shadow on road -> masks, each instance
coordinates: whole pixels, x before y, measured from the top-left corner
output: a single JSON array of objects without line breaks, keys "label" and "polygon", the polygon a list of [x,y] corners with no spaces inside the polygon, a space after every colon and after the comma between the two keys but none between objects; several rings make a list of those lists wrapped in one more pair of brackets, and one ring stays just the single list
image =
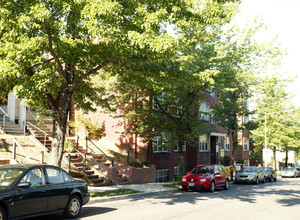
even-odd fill
[{"label": "shadow on road", "polygon": [[[84,207],[83,205],[81,212],[81,213],[78,219],[83,219],[86,217],[94,216],[110,212],[117,210],[113,208],[99,207],[94,206]],[[56,214],[51,214],[43,216],[40,216],[32,218],[28,218],[25,220],[54,220],[52,219],[58,220],[62,220],[66,219],[62,213],[54,213]]]},{"label": "shadow on road", "polygon": [[[256,203],[256,196],[262,196],[278,195],[279,198],[284,196],[285,197],[276,201],[283,206],[294,206],[300,204],[300,179],[288,179],[282,180],[281,178],[276,182],[267,182],[263,184],[230,184],[230,190],[224,190],[221,188],[217,188],[215,192],[213,193],[207,191],[193,192],[185,192],[178,189],[178,192],[172,193],[162,194],[150,197],[153,199],[157,198],[162,199],[166,199],[165,204],[172,205],[180,203],[189,203],[194,204],[199,201],[204,200],[216,198],[220,198],[224,200],[239,200],[243,202]],[[133,198],[130,200],[135,201],[142,200],[145,198]],[[284,185],[288,186],[288,189],[283,189]],[[155,203],[157,201],[152,201]],[[182,196],[187,195],[189,196]],[[172,196],[169,195],[172,194]]]}]

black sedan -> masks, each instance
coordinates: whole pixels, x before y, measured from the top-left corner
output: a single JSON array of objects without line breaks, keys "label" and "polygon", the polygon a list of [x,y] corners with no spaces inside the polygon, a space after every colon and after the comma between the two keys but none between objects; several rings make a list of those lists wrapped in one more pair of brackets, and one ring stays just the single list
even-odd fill
[{"label": "black sedan", "polygon": [[25,218],[25,217],[41,215],[57,212],[63,212],[66,217],[71,218],[75,218],[79,216],[82,206],[88,202],[90,197],[88,191],[87,183],[84,181],[75,180],[66,172],[62,169],[51,165],[4,165],[0,167],[0,220]]},{"label": "black sedan", "polygon": [[271,182],[274,181],[278,180],[277,179],[277,175],[276,172],[273,168],[269,167],[262,167],[262,169],[265,173],[265,179]]}]

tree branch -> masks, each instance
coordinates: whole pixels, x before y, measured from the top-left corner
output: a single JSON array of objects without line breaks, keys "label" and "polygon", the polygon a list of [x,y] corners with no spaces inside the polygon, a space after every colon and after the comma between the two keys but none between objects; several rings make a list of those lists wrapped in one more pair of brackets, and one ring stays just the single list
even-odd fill
[{"label": "tree branch", "polygon": [[120,57],[116,56],[112,58],[109,61],[104,64],[100,65],[93,69],[89,72],[78,79],[76,81],[73,85],[73,89],[83,80],[89,76],[95,73],[101,69],[107,66],[118,59]]},{"label": "tree branch", "polygon": [[61,62],[60,61],[53,49],[53,44],[51,32],[49,27],[46,23],[45,26],[48,37],[49,49],[50,53],[53,57],[58,65],[59,69],[59,71],[58,71],[62,76],[67,83],[67,81],[66,76]]}]

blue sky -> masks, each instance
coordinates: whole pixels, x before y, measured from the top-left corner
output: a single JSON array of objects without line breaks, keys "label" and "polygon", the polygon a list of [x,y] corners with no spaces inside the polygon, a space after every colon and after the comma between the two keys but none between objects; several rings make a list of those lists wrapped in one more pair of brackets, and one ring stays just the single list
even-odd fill
[{"label": "blue sky", "polygon": [[265,39],[271,39],[278,35],[278,39],[281,44],[283,48],[286,48],[288,54],[283,63],[281,70],[290,76],[296,76],[295,82],[290,86],[291,93],[294,93],[296,96],[293,100],[296,106],[300,107],[300,66],[299,68],[300,58],[299,54],[300,52],[300,30],[299,26],[300,18],[300,0],[243,0],[241,7],[241,11],[237,18],[239,24],[243,26],[247,21],[252,22],[255,15],[260,15],[263,19],[268,28],[263,34]]}]

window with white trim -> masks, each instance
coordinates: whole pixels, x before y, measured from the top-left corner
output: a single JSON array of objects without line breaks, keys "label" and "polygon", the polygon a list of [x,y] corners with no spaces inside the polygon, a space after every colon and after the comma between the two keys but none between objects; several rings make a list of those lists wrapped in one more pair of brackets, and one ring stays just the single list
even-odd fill
[{"label": "window with white trim", "polygon": [[243,116],[243,123],[248,123],[249,121],[249,116]]},{"label": "window with white trim", "polygon": [[157,170],[156,173],[156,182],[168,182],[169,180],[169,170],[167,169],[163,169],[165,170]]},{"label": "window with white trim", "polygon": [[206,121],[210,121],[210,116],[209,111],[210,113],[210,107],[209,103],[205,102],[200,102],[200,106],[199,110],[200,114],[200,119]]},{"label": "window with white trim", "polygon": [[[183,141],[182,150],[184,153],[186,150],[186,141]],[[177,144],[174,148],[174,151],[177,152],[178,152],[179,148],[178,150],[178,146]]]},{"label": "window with white trim", "polygon": [[178,177],[179,177],[181,172],[180,171],[180,166],[175,166],[174,169],[174,179],[176,182],[177,178]]},{"label": "window with white trim", "polygon": [[152,147],[153,147],[153,151],[156,152],[168,152],[168,150],[164,145],[168,143],[169,142],[168,138],[169,138],[167,134],[162,134],[162,136],[157,136],[153,138]]},{"label": "window with white trim", "polygon": [[244,167],[249,167],[249,160],[244,160]]},{"label": "window with white trim", "polygon": [[208,140],[207,135],[202,135],[200,136],[199,137],[199,152],[207,152],[208,150]]},{"label": "window with white trim", "polygon": [[249,151],[249,138],[245,138],[244,136],[243,141],[243,150],[245,151]]},{"label": "window with white trim", "polygon": [[[162,92],[161,95],[157,96],[157,100],[160,104],[164,104],[163,103],[165,100],[165,92]],[[159,110],[159,106],[155,99],[153,101],[153,109],[155,110]],[[165,111],[168,111],[168,109],[166,106]]]},{"label": "window with white trim", "polygon": [[224,150],[226,151],[230,151],[230,144],[229,137],[225,137],[224,140]]}]

